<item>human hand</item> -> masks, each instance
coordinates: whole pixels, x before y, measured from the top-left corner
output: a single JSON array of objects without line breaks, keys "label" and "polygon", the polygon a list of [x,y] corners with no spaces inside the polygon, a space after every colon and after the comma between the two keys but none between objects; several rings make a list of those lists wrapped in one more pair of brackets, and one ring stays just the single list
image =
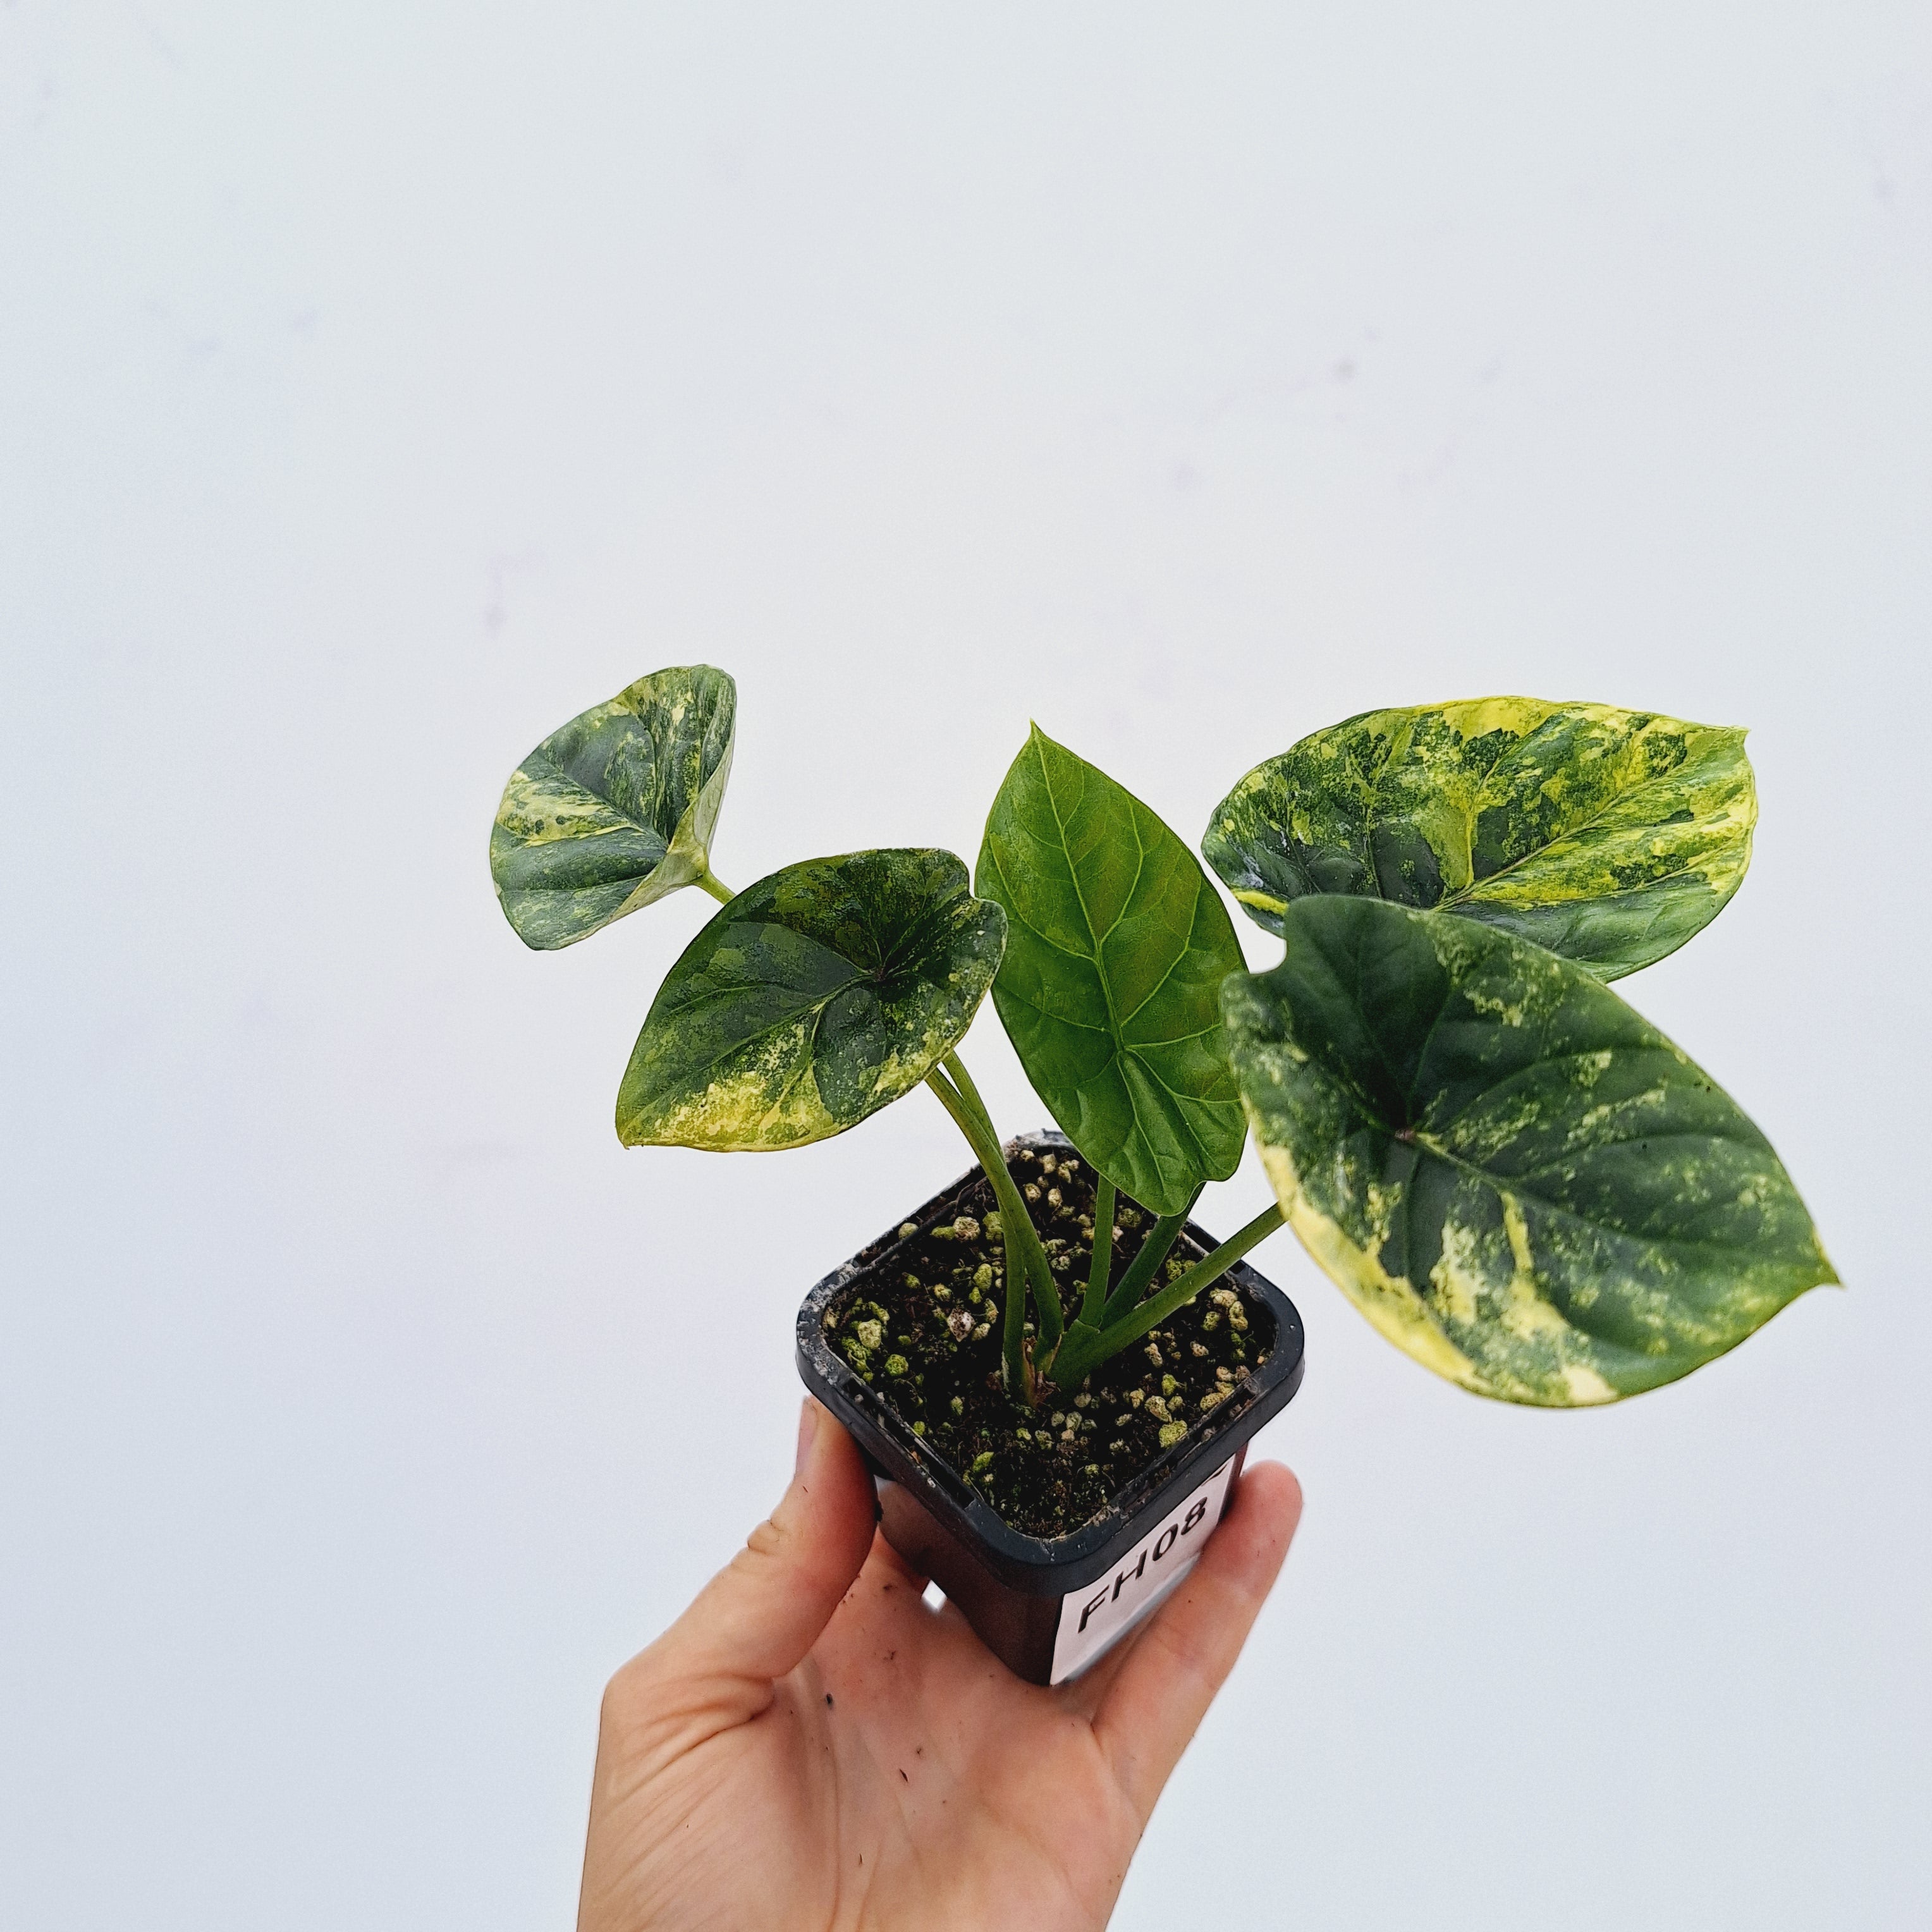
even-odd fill
[{"label": "human hand", "polygon": [[1062,1932],[1104,1926],[1155,1801],[1239,1652],[1283,1559],[1301,1509],[1296,1479],[1276,1463],[1246,1468],[1231,1510],[1191,1574],[1145,1625],[1074,1682],[1049,1690],[1021,1682],[987,1652],[954,1606],[928,1607],[917,1576],[875,1530],[874,1491],[857,1449],[830,1414],[808,1400],[801,1418],[796,1475],[776,1511],[670,1630],[614,1676],[603,1701],[578,1932],[660,1932],[660,1928],[998,1928],[998,1932]]}]

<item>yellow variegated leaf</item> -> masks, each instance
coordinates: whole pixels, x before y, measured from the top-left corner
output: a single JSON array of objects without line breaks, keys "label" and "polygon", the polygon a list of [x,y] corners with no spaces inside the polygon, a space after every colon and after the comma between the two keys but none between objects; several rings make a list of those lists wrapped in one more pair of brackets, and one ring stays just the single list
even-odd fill
[{"label": "yellow variegated leaf", "polygon": [[1278,932],[1286,905],[1306,894],[1347,894],[1456,913],[1524,937],[1613,980],[1670,953],[1715,916],[1736,890],[1748,866],[1757,806],[1742,732],[1600,705],[1498,698],[1369,712],[1316,734],[1250,772],[1216,809],[1203,842],[1204,855],[1259,923]]},{"label": "yellow variegated leaf", "polygon": [[706,874],[710,847],[729,775],[735,724],[735,684],[726,673],[698,665],[658,670],[638,680],[611,700],[584,712],[542,741],[512,775],[499,807],[490,842],[490,867],[504,912],[519,936],[535,949],[559,949]]},{"label": "yellow variegated leaf", "polygon": [[617,1133],[626,1144],[677,1144],[717,1150],[772,1150],[800,1145],[841,1132],[917,1085],[964,1034],[999,966],[1006,923],[1000,907],[971,896],[963,862],[944,850],[886,849],[802,862],[760,880],[723,906],[694,939],[659,988],[623,1076],[616,1108]]},{"label": "yellow variegated leaf", "polygon": [[1462,919],[1346,896],[1305,896],[1283,909],[1286,961],[1270,974],[1232,976],[1222,991],[1231,1054],[1257,1145],[1283,1212],[1312,1256],[1380,1331],[1426,1366],[1479,1394],[1557,1407],[1607,1402],[1672,1381],[1735,1346],[1806,1289],[1837,1280],[1804,1207],[1768,1142],[1710,1078],[1586,970],[1527,942]]}]

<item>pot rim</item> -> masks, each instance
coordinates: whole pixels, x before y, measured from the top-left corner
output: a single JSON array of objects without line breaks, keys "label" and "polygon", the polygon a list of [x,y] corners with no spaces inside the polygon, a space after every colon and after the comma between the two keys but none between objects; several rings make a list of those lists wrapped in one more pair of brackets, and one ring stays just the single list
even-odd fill
[{"label": "pot rim", "polygon": [[[824,1324],[827,1306],[862,1274],[885,1261],[901,1244],[897,1227],[910,1220],[922,1230],[951,1208],[960,1193],[981,1175],[975,1167],[820,1280],[805,1298],[796,1323],[797,1365],[808,1388],[835,1412],[880,1474],[902,1484],[1000,1581],[1030,1594],[1061,1594],[1090,1583],[1138,1540],[1141,1524],[1203,1484],[1292,1399],[1304,1377],[1305,1334],[1298,1312],[1282,1292],[1243,1261],[1222,1279],[1275,1329],[1264,1361],[1243,1377],[1234,1394],[1132,1478],[1100,1514],[1060,1538],[1042,1538],[1012,1528],[944,1457],[920,1437],[826,1342]],[[1078,1153],[1064,1135],[1048,1130],[1011,1138],[1004,1149]],[[1216,1245],[1215,1238],[1190,1221],[1180,1237],[1203,1256]]]}]

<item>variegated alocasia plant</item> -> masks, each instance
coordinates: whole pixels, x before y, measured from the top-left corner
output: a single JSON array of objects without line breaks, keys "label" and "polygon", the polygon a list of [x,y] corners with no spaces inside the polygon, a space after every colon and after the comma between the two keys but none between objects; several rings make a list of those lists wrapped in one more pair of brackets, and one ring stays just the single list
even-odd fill
[{"label": "variegated alocasia plant", "polygon": [[[1670,1382],[1730,1347],[1805,1288],[1835,1280],[1797,1193],[1767,1143],[1720,1090],[1606,985],[1681,946],[1729,900],[1748,863],[1756,801],[1741,734],[1606,707],[1509,698],[1370,713],[1310,737],[1248,775],[1215,812],[1202,850],[1242,905],[1287,946],[1281,966],[1250,974],[1222,900],[1193,854],[1142,801],[1035,728],[994,800],[974,876],[949,852],[889,848],[794,863],[734,895],[711,872],[710,848],[730,763],[736,693],[727,675],[701,666],[658,671],[550,734],[512,776],[491,835],[491,866],[506,916],[531,946],[561,947],[688,884],[724,902],[670,971],[648,1012],[620,1087],[616,1126],[626,1144],[773,1150],[830,1137],[923,1084],[957,1122],[994,1190],[1006,1252],[1001,1341],[1008,1392],[1027,1402],[1069,1388],[1164,1321],[1284,1222],[1382,1332],[1424,1364],[1481,1394],[1552,1406],[1603,1402]],[[1068,1305],[958,1046],[988,992],[1036,1093],[1097,1175],[1091,1267]],[[1192,1268],[1168,1258],[1202,1188],[1232,1174],[1252,1128],[1276,1202]],[[1136,1252],[1115,1258],[1117,1213],[1130,1198],[1157,1218]]]}]

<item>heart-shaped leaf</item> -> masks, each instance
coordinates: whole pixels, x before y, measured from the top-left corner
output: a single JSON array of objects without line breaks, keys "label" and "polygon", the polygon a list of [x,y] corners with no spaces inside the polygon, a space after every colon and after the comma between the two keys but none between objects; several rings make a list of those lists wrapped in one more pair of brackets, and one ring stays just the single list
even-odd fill
[{"label": "heart-shaped leaf", "polygon": [[1284,907],[1308,894],[1354,894],[1454,912],[1526,937],[1612,980],[1665,957],[1714,918],[1736,890],[1748,863],[1757,805],[1742,732],[1601,706],[1501,698],[1366,713],[1312,735],[1249,773],[1216,809],[1202,843],[1204,856],[1260,924],[1279,933]]},{"label": "heart-shaped leaf", "polygon": [[1246,1130],[1222,1046],[1217,991],[1222,979],[1245,965],[1226,910],[1192,853],[1145,805],[1036,728],[1006,777],[989,814],[975,876],[977,891],[1005,908],[1010,925],[1006,956],[994,988],[994,1005],[1037,1093],[1074,1144],[1119,1189],[1160,1214],[1180,1213],[1202,1183],[1233,1172]]},{"label": "heart-shaped leaf", "polygon": [[1286,960],[1268,974],[1232,977],[1222,992],[1231,1052],[1262,1156],[1282,1210],[1312,1256],[1384,1334],[1429,1367],[1476,1392],[1513,1401],[1562,1406],[1609,1401],[1671,1382],[1735,1346],[1804,1290],[1837,1280],[1802,1203],[1768,1143],[1712,1079],[1590,973],[1527,942],[1468,920],[1346,897],[1304,897],[1283,911]]},{"label": "heart-shaped leaf", "polygon": [[703,876],[730,766],[735,722],[735,685],[728,674],[701,666],[664,669],[640,679],[609,702],[586,711],[544,740],[513,772],[500,801],[490,840],[491,872],[506,916],[525,944],[542,950],[562,947]]},{"label": "heart-shaped leaf", "polygon": [[886,849],[804,862],[762,879],[721,908],[691,943],[661,987],[634,1048],[617,1099],[617,1133],[626,1144],[678,1144],[718,1150],[779,1149],[825,1138],[848,1129],[918,1084],[964,1034],[999,966],[1006,923],[1000,908],[971,896],[964,862],[943,850]]}]

